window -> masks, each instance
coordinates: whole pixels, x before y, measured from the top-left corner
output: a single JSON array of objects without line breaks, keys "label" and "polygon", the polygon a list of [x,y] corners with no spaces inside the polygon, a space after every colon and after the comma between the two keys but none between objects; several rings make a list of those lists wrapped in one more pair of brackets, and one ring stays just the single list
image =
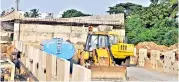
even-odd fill
[{"label": "window", "polygon": [[102,35],[96,35],[98,34],[89,36],[87,42],[88,40],[87,45],[85,49],[91,51],[97,48],[107,47],[108,45],[108,39],[107,38],[109,37]]},{"label": "window", "polygon": [[107,47],[107,36],[99,36],[99,47]]},{"label": "window", "polygon": [[91,50],[96,49],[97,45],[97,40],[98,36],[96,35],[92,35],[91,38],[91,40],[89,44],[89,51],[93,51]]},{"label": "window", "polygon": [[118,39],[117,36],[113,35],[110,35],[109,37],[110,41],[109,39],[110,43],[111,44],[117,44],[118,43]]}]

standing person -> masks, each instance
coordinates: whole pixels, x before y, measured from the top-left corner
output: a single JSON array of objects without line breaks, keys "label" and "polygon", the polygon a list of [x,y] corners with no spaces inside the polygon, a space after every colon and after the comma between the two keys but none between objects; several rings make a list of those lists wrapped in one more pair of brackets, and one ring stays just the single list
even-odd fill
[{"label": "standing person", "polygon": [[18,60],[19,60],[21,56],[20,57],[21,53],[19,50],[17,53],[17,56]]},{"label": "standing person", "polygon": [[0,72],[1,76],[1,81],[4,81],[4,74],[1,68],[1,74]]},{"label": "standing person", "polygon": [[19,52],[17,52],[14,54],[13,55],[13,63],[15,64],[16,70],[16,72],[17,70],[19,75],[20,73],[20,60],[19,60],[21,52],[17,51]]}]

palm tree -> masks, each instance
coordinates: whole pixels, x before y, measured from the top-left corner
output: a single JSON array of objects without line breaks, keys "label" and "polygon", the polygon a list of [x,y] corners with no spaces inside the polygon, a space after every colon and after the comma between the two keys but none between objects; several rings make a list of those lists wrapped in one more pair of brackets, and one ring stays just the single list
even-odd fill
[{"label": "palm tree", "polygon": [[35,17],[36,18],[40,16],[39,9],[32,9],[31,11],[30,9],[31,15],[31,17]]},{"label": "palm tree", "polygon": [[36,18],[40,16],[39,9],[31,9],[30,12],[25,12],[24,16],[27,17]]},{"label": "palm tree", "polygon": [[29,12],[25,12],[24,15],[26,17],[31,17]]}]

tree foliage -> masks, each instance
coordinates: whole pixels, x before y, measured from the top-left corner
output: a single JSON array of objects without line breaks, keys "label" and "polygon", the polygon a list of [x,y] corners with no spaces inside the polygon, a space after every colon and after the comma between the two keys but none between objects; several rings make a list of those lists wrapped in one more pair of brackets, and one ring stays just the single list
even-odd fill
[{"label": "tree foliage", "polygon": [[114,14],[121,13],[125,13],[126,17],[125,24],[127,37],[129,43],[136,44],[140,42],[147,41],[154,41],[155,43],[164,45],[168,45],[168,46],[178,42],[178,28],[177,26],[178,24],[176,20],[177,15],[176,15],[178,8],[178,4],[176,4],[176,0],[164,0],[166,1],[158,0],[151,0],[152,3],[151,3],[149,7],[143,7],[139,5],[130,3],[122,3],[115,5],[117,6],[109,7],[108,13],[111,14],[116,13]]},{"label": "tree foliage", "polygon": [[63,11],[62,18],[65,18],[76,17],[87,16],[92,16],[89,14],[85,14],[80,11],[73,9],[69,9],[71,10],[66,10],[64,13]]},{"label": "tree foliage", "polygon": [[164,44],[168,45],[175,44],[177,41],[178,43],[178,31],[176,30],[172,30],[168,32],[164,35],[164,41],[163,39],[161,43]]},{"label": "tree foliage", "polygon": [[36,18],[40,16],[39,9],[31,9],[30,12],[25,12],[24,16],[27,17]]},{"label": "tree foliage", "polygon": [[159,1],[160,0],[150,0],[152,4],[157,4]]},{"label": "tree foliage", "polygon": [[109,11],[107,11],[107,13],[112,14],[123,13],[127,16],[130,15],[131,12],[135,10],[139,10],[143,7],[140,5],[139,5],[131,3],[127,2],[129,3],[121,3],[114,5],[116,6],[110,7],[109,6]]}]

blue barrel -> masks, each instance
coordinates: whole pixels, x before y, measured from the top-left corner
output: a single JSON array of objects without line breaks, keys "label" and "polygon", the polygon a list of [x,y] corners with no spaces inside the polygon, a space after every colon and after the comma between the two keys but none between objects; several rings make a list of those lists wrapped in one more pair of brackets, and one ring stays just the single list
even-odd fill
[{"label": "blue barrel", "polygon": [[67,60],[72,58],[74,56],[75,52],[75,48],[73,44],[69,42],[63,41],[63,39],[61,38],[55,38],[48,40],[44,40],[41,44],[41,50],[53,55],[56,55],[58,59],[59,58],[67,59]]}]

